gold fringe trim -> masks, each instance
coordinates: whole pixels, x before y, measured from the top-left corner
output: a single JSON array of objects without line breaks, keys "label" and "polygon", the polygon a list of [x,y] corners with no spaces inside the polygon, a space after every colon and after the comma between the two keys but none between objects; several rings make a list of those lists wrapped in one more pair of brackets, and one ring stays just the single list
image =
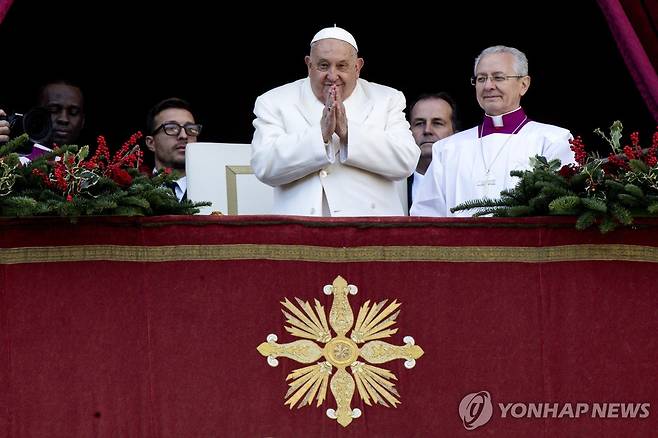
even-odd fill
[{"label": "gold fringe trim", "polygon": [[119,245],[90,245],[68,246],[0,248],[0,264],[76,262],[86,261],[151,262],[187,261],[255,260],[300,261],[337,263],[352,262],[497,262],[534,263],[580,261],[624,261],[658,263],[658,247],[616,244],[598,245],[571,245],[540,247],[511,247],[489,246],[460,247],[438,246],[385,246],[337,247],[298,245],[235,244],[228,245],[123,246]]}]

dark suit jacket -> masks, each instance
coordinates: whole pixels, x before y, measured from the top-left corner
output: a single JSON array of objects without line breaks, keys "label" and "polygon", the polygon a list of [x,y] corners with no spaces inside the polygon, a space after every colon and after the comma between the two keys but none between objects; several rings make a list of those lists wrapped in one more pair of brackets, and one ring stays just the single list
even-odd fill
[{"label": "dark suit jacket", "polygon": [[414,173],[407,178],[407,192],[408,208],[410,209],[413,202],[412,195],[412,187],[414,180]]}]

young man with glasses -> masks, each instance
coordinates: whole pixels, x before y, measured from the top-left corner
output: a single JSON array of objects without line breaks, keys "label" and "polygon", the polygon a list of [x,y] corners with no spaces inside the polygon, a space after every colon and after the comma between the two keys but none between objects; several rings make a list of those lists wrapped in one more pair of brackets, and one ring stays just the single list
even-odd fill
[{"label": "young man with glasses", "polygon": [[404,115],[405,99],[400,91],[358,78],[364,62],[358,55],[356,41],[350,33],[339,27],[329,27],[318,32],[311,41],[309,56],[305,57],[309,77],[273,89],[256,100],[251,165],[257,178],[274,188],[274,206],[276,214],[315,216],[369,216],[404,215],[404,208],[395,183],[411,174],[416,165],[420,151],[415,143]]},{"label": "young man with glasses", "polygon": [[470,200],[486,198],[497,199],[501,191],[515,187],[518,178],[509,176],[511,170],[526,170],[532,168],[530,160],[538,154],[550,160],[558,158],[563,164],[574,163],[574,157],[569,141],[572,137],[568,130],[555,126],[531,121],[521,107],[520,101],[530,87],[526,55],[514,47],[494,46],[484,50],[475,60],[473,83],[478,104],[485,112],[483,121],[480,125],[453,135],[435,143],[432,150],[432,159],[409,214],[416,216],[470,216],[472,211],[460,211],[453,214],[450,208]]},{"label": "young man with glasses", "polygon": [[201,132],[202,125],[196,123],[189,103],[179,98],[169,98],[158,103],[150,110],[147,117],[145,142],[147,147],[154,155],[155,171],[168,168],[176,171],[183,176],[176,181],[176,185],[173,189],[179,201],[186,199],[185,154],[186,147],[189,142],[196,142]]}]

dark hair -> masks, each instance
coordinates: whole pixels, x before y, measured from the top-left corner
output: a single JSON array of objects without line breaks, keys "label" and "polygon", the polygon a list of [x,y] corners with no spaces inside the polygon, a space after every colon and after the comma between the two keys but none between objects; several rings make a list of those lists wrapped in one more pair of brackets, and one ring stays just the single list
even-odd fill
[{"label": "dark hair", "polygon": [[73,88],[77,88],[80,92],[80,94],[82,101],[82,112],[84,113],[85,102],[84,95],[82,88],[79,83],[73,80],[61,78],[55,78],[46,82],[39,88],[37,96],[37,102],[41,102],[47,87],[54,85],[65,85]]},{"label": "dark hair", "polygon": [[408,118],[411,119],[411,114],[412,110],[417,103],[421,101],[433,99],[439,99],[443,100],[448,103],[452,110],[451,119],[452,126],[455,133],[458,132],[460,127],[459,124],[456,102],[452,96],[446,92],[438,92],[436,93],[424,93],[420,95],[409,104],[407,114]]},{"label": "dark hair", "polygon": [[168,98],[159,102],[150,109],[147,115],[146,124],[146,135],[151,135],[156,128],[155,123],[155,117],[161,112],[167,109],[175,108],[179,109],[183,109],[188,111],[192,114],[192,109],[190,104],[186,101],[180,98],[172,97],[173,98]]}]

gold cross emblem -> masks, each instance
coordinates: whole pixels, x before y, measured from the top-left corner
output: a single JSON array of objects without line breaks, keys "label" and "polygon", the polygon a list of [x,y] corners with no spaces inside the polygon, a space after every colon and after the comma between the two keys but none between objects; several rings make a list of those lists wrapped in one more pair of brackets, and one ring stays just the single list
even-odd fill
[{"label": "gold cross emblem", "polygon": [[[405,367],[409,369],[415,367],[415,360],[421,357],[424,353],[421,347],[416,345],[410,335],[404,338],[405,345],[398,346],[378,340],[395,334],[398,329],[392,328],[399,313],[400,302],[394,301],[387,305],[388,299],[371,306],[368,299],[359,310],[356,321],[349,303],[348,294],[355,295],[358,291],[356,286],[347,284],[346,280],[339,276],[331,284],[324,287],[325,294],[334,296],[328,323],[325,311],[316,298],[314,310],[309,303],[296,298],[299,308],[287,299],[281,302],[288,326],[283,327],[292,335],[303,339],[285,344],[277,344],[277,335],[271,334],[257,348],[271,366],[278,366],[277,357],[286,357],[301,363],[312,365],[293,370],[285,380],[291,380],[284,405],[301,407],[311,404],[315,398],[317,408],[324,402],[328,386],[336,402],[336,409],[327,409],[327,415],[345,427],[363,414],[358,408],[352,409],[350,404],[356,388],[365,405],[372,406],[372,402],[388,407],[398,405],[400,397],[392,380],[398,380],[391,371],[370,364],[380,364],[397,359],[405,359]],[[329,377],[336,367],[336,372],[329,382]],[[352,328],[350,338],[344,336]],[[336,335],[332,337],[329,324]],[[345,369],[349,366],[351,374]]]}]

